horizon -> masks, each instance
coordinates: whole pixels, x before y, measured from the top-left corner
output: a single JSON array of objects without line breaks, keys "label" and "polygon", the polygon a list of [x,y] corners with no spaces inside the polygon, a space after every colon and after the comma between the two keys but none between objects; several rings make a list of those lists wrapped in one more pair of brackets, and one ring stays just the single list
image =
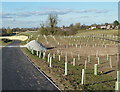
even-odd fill
[{"label": "horizon", "polygon": [[40,27],[40,23],[46,23],[47,19],[49,14],[57,14],[58,16],[58,21],[59,19],[57,26],[64,26],[62,25],[68,26],[71,24],[80,23],[81,25],[85,24],[86,25],[96,24],[113,23],[113,21],[118,20],[118,3],[116,2],[3,2],[2,5],[2,11],[4,11],[0,13],[0,16],[2,16],[2,27],[6,27],[15,28],[17,27],[22,28],[33,28]]}]

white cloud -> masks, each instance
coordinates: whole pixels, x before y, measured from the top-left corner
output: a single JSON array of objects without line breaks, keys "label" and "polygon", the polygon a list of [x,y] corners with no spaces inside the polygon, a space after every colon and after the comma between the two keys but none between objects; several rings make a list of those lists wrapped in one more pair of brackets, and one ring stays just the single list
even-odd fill
[{"label": "white cloud", "polygon": [[112,10],[105,10],[107,9],[102,10],[92,9],[78,10],[72,9],[63,9],[65,10],[59,9],[48,9],[48,10],[34,11],[23,12],[11,13],[2,13],[2,18],[11,18],[24,17],[36,16],[45,15],[53,14],[64,15],[70,13],[107,13],[111,11]]}]

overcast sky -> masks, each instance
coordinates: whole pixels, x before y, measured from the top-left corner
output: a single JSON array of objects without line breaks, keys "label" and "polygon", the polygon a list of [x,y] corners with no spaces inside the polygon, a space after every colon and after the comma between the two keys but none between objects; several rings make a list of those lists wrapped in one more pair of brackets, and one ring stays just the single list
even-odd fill
[{"label": "overcast sky", "polygon": [[57,14],[59,19],[58,26],[62,26],[65,25],[67,26],[71,24],[71,23],[75,24],[75,23],[79,22],[82,24],[86,24],[88,25],[96,23],[98,24],[105,23],[112,23],[113,21],[118,19],[118,3],[116,2],[55,2],[57,3],[53,2],[3,2],[2,5],[2,11],[0,14],[1,17],[2,15],[2,25],[5,27],[39,27],[40,25],[40,23],[45,22],[46,24],[47,19],[49,14]]}]

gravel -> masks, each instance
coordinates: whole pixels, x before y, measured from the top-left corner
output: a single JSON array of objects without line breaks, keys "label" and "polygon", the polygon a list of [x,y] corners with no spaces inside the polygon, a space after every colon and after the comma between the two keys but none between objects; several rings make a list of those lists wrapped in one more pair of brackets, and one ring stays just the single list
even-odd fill
[{"label": "gravel", "polygon": [[36,51],[40,51],[44,52],[48,49],[47,48],[37,41],[35,40],[34,40],[30,41],[30,42],[26,44],[26,46],[28,49],[32,49]]}]

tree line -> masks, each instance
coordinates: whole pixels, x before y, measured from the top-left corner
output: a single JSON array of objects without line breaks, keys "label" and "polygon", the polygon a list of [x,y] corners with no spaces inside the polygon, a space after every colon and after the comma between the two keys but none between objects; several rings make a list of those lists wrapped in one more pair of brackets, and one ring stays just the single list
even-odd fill
[{"label": "tree line", "polygon": [[[72,24],[68,25],[70,26],[65,26],[63,25],[62,27],[58,27],[57,25],[59,21],[58,16],[57,14],[49,14],[46,23],[42,23],[40,24],[40,28],[11,28],[7,27],[9,28],[4,28],[4,26],[1,30],[0,28],[2,34],[1,34],[2,36],[9,35],[14,35],[16,31],[17,32],[34,31],[37,31],[41,33],[39,34],[46,35],[64,35],[69,36],[67,35],[72,35],[76,34],[79,30],[84,30],[88,29],[92,26],[101,26],[96,24],[88,25],[83,25],[85,24],[81,25],[80,23]],[[117,26],[120,25],[120,23],[116,20],[111,24],[115,27]],[[104,23],[106,24],[102,24],[105,25],[112,25],[108,23]]]},{"label": "tree line", "polygon": [[37,28],[13,28],[7,27],[9,28],[2,27],[4,28],[0,29],[1,32],[0,33],[1,36],[6,36],[15,35],[17,33],[15,32],[19,32],[32,31],[37,31],[39,29]]}]

